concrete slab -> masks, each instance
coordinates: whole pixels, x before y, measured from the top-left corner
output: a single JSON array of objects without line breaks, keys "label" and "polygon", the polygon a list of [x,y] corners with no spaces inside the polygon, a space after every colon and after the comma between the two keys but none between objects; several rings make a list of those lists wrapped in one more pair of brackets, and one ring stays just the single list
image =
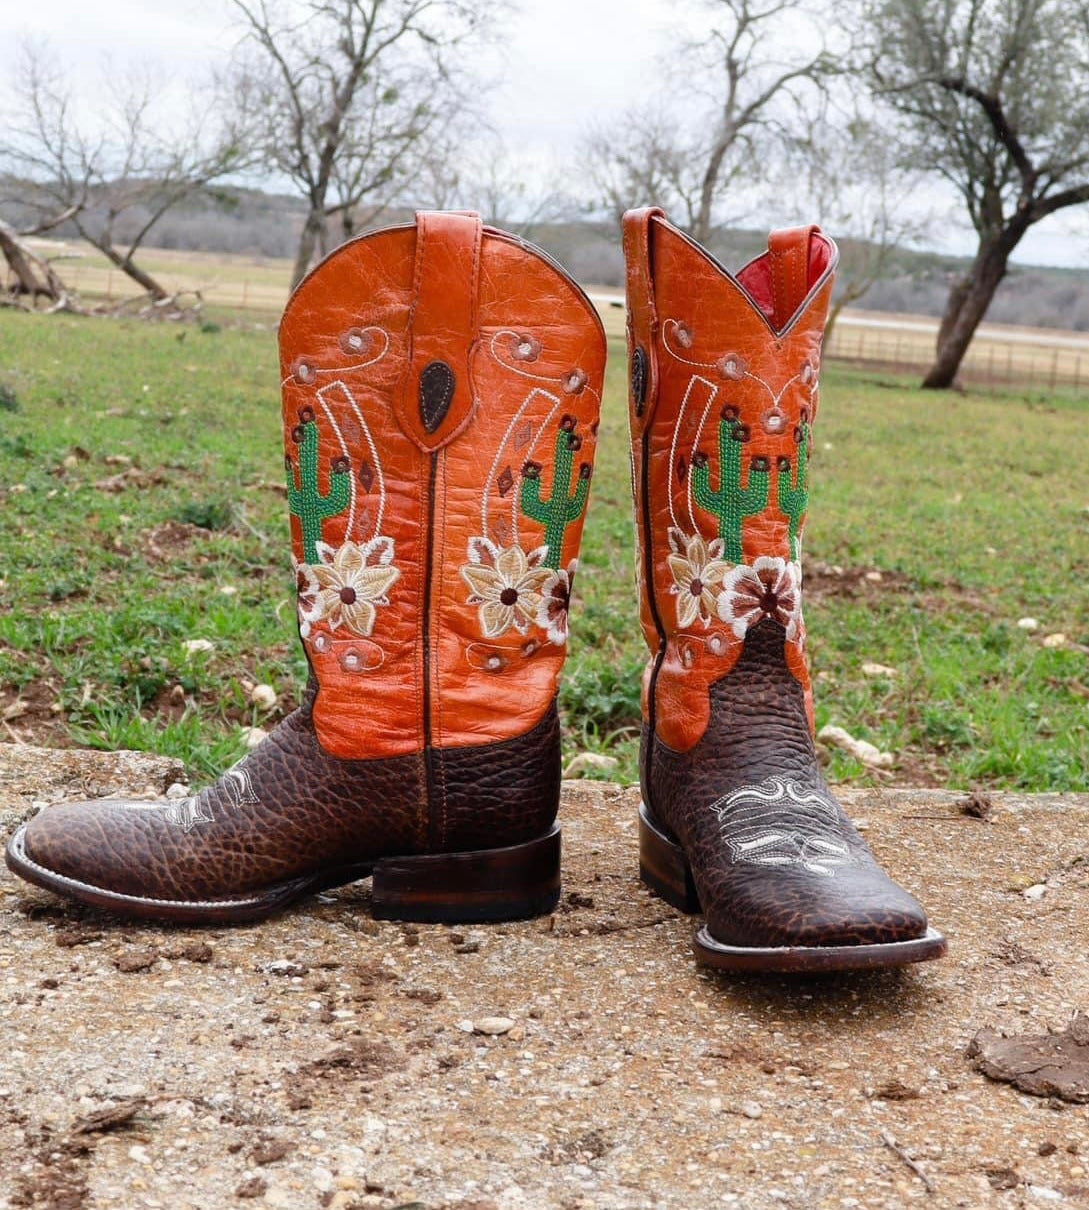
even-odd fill
[{"label": "concrete slab", "polygon": [[[995,796],[991,823],[960,813],[957,795],[931,790],[848,791],[843,796],[892,872],[920,895],[952,943],[949,959],[900,973],[823,979],[727,978],[700,971],[688,950],[692,924],[642,888],[636,876],[634,791],[601,783],[567,783],[564,796],[565,882],[563,906],[551,918],[484,929],[374,923],[365,884],[310,901],[264,925],[180,931],[120,924],[0,876],[0,1207],[315,1207],[445,1210],[672,1210],[684,1207],[955,1207],[1089,1205],[1089,1108],[1026,1095],[977,1073],[965,1050],[978,1029],[1035,1034],[1064,1028],[1076,1010],[1089,1008],[1089,796]],[[0,747],[0,822],[7,831],[31,806],[85,790],[164,789],[178,774],[163,761]]]}]

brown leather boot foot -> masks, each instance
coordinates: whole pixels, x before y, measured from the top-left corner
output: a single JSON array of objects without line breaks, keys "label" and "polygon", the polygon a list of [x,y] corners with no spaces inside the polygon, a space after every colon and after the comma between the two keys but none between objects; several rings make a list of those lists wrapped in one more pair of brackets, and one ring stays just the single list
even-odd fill
[{"label": "brown leather boot foot", "polygon": [[819,358],[836,257],[835,246],[814,227],[772,234],[768,251],[733,277],[655,210],[625,216],[631,382],[630,407],[644,633],[654,655],[645,675],[642,752],[641,870],[644,881],[681,909],[706,915],[693,943],[700,962],[728,970],[817,972],[903,965],[941,956],[946,946],[917,901],[887,876],[827,788],[815,752],[801,604],[801,542],[808,501],[811,436],[817,409]]},{"label": "brown leather boot foot", "polygon": [[9,868],[27,880],[82,902],[139,917],[194,922],[256,919],[312,892],[370,876],[374,915],[407,920],[464,921],[505,919],[548,912],[559,898],[560,733],[554,700],[566,649],[568,611],[596,444],[606,341],[598,316],[581,289],[544,254],[468,214],[421,213],[414,224],[374,232],[338,249],[296,288],[280,326],[285,466],[301,636],[312,674],[304,703],[255,750],[210,787],[180,802],[99,801],[49,807],[17,832],[6,849]]}]

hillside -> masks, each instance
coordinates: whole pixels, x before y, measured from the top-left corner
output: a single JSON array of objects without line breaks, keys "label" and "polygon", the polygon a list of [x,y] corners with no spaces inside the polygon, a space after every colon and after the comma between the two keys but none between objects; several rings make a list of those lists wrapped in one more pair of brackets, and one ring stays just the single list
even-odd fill
[{"label": "hillside", "polygon": [[[305,215],[300,199],[248,189],[228,189],[198,197],[168,213],[155,229],[151,242],[158,248],[290,259]],[[1089,269],[1015,266],[998,292],[987,318],[992,322],[1089,331]],[[891,272],[865,295],[866,310],[930,316],[940,316],[951,282],[968,264],[965,259],[905,250],[897,255]],[[616,230],[610,222],[575,220],[534,225],[521,232],[555,256],[581,281],[619,287],[623,280],[622,256]],[[763,237],[755,231],[738,230],[721,233],[711,248],[729,266],[738,266],[761,250]],[[18,203],[0,203],[0,216],[18,225],[30,216]],[[117,227],[122,241],[136,231],[143,217],[135,212]],[[410,219],[410,210],[387,211],[380,222]],[[70,225],[56,228],[51,234],[63,238],[77,235]]]}]

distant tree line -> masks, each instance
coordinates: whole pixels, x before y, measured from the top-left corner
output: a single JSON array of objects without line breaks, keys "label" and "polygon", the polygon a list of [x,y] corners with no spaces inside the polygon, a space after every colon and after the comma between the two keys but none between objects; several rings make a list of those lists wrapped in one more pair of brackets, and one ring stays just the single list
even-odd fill
[{"label": "distant tree line", "polygon": [[[139,253],[146,245],[206,246],[293,258],[295,282],[334,244],[414,206],[474,206],[492,221],[545,241],[583,277],[606,284],[618,271],[613,222],[628,205],[658,203],[699,241],[727,253],[754,254],[746,229],[775,216],[817,217],[842,239],[843,257],[836,307],[862,299],[943,316],[927,387],[948,387],[984,314],[1030,323],[1062,315],[1067,326],[1086,326],[1082,293],[1059,274],[1018,274],[1016,293],[1005,288],[1011,255],[1030,228],[1055,214],[1089,205],[1089,0],[837,0],[687,0],[699,18],[699,39],[680,33],[663,45],[658,80],[638,106],[605,125],[588,123],[577,158],[590,174],[526,163],[488,135],[484,47],[506,10],[495,0],[223,0],[236,19],[236,53],[179,106],[159,79],[140,73],[108,80],[91,120],[46,46],[26,46],[11,80],[0,141],[0,254],[7,262],[11,287],[2,300],[63,308],[78,305],[61,274],[26,242],[30,234],[73,234],[90,242],[158,304],[169,299]],[[920,213],[917,198],[951,191],[978,240],[971,262],[904,263],[904,248],[925,246],[931,225],[950,218]]]}]

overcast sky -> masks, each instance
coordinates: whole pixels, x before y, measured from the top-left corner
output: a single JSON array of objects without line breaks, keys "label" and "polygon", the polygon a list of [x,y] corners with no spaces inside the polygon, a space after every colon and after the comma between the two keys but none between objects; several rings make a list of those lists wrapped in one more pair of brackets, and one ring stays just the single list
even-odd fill
[{"label": "overcast sky", "polygon": [[[684,10],[678,0],[522,0],[520,11],[499,29],[499,51],[506,78],[493,97],[494,120],[507,145],[548,161],[570,165],[574,146],[590,121],[605,118],[640,100],[655,80],[654,59],[663,31],[675,26]],[[78,66],[87,81],[94,78],[105,56],[120,64],[133,59],[164,63],[173,74],[190,76],[228,53],[236,36],[229,24],[226,4],[219,0],[118,0],[92,5],[83,0],[0,0],[0,71],[13,54],[19,35],[46,36],[64,61]],[[1023,241],[1016,258],[1023,262],[1089,267],[1089,215],[1051,220],[1034,229]],[[943,220],[931,243],[934,248],[962,253],[972,250],[971,233]],[[794,220],[818,220],[820,216],[796,215]]]}]

